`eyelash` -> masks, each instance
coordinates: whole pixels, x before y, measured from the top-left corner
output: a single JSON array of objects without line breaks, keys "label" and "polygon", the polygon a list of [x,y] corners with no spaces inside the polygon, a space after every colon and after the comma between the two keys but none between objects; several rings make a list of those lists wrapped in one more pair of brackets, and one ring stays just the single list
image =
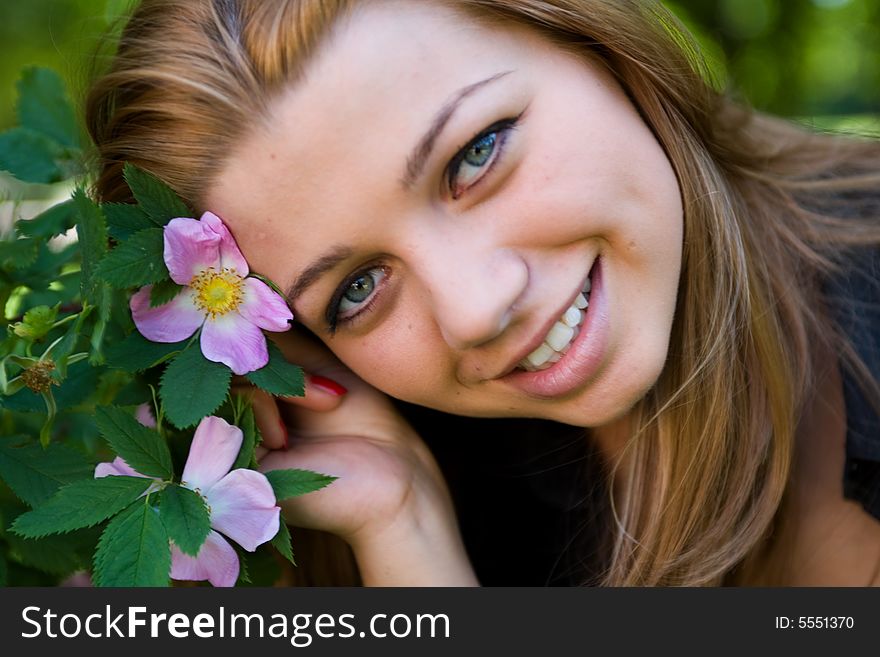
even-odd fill
[{"label": "eyelash", "polygon": [[[453,199],[457,200],[462,194],[476,185],[491,172],[502,156],[506,140],[511,130],[515,129],[522,114],[496,122],[480,132],[458,151],[447,166],[444,177],[448,191]],[[380,265],[372,265],[359,270],[343,281],[332,297],[325,314],[328,332],[333,336],[340,325],[351,326],[368,313],[376,300],[390,273],[387,267]],[[477,145],[480,141],[493,134],[497,136],[492,144],[492,151],[486,164],[480,166],[485,168],[476,180],[466,187],[459,189],[455,187],[454,182],[470,149]],[[340,317],[339,310],[344,295],[354,282],[373,271],[382,271],[384,275],[380,280],[375,282],[372,292],[355,314],[348,317]]]},{"label": "eyelash", "polygon": [[[453,200],[457,200],[462,194],[476,185],[490,172],[503,155],[505,143],[510,131],[514,130],[522,114],[496,122],[475,136],[462,148],[457,152],[448,165],[445,174],[446,186]],[[454,183],[469,150],[490,135],[497,135],[492,144],[493,148],[486,165],[480,165],[481,168],[487,166],[479,176],[469,185],[463,188],[456,188]]]}]

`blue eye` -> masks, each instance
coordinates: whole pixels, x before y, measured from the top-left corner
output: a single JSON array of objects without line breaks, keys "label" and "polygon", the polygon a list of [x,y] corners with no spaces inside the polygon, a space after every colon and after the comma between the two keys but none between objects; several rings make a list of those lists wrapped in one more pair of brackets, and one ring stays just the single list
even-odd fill
[{"label": "blue eye", "polygon": [[463,162],[475,167],[481,167],[487,162],[494,151],[497,137],[497,133],[491,133],[480,138],[469,146],[464,155]]},{"label": "blue eye", "polygon": [[357,306],[365,301],[371,295],[375,288],[377,282],[372,275],[372,271],[368,271],[350,280],[342,295],[338,311],[343,312]]},{"label": "blue eye", "polygon": [[345,281],[337,290],[327,310],[326,316],[330,332],[334,333],[338,324],[350,322],[371,306],[376,296],[376,292],[388,274],[386,266],[374,266],[356,273]]},{"label": "blue eye", "polygon": [[447,169],[447,183],[449,191],[454,199],[458,198],[462,193],[474,185],[488,173],[498,159],[502,150],[505,139],[510,130],[514,128],[519,117],[498,122],[489,127],[472,140],[454,156]]}]

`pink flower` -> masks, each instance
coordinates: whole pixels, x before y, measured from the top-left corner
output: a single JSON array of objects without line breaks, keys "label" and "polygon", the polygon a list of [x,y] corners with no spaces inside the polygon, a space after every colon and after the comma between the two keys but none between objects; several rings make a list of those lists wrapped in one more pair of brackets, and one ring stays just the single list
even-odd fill
[{"label": "pink flower", "polygon": [[172,579],[208,580],[215,586],[232,586],[238,578],[239,561],[234,549],[220,534],[224,534],[252,553],[259,545],[271,540],[277,534],[280,524],[280,508],[276,503],[274,491],[264,474],[248,469],[230,470],[239,452],[243,439],[241,430],[214,416],[203,419],[196,430],[182,476],[182,484],[202,495],[208,505],[212,529],[196,558],[185,554],[172,544]]},{"label": "pink flower", "polygon": [[[102,478],[108,476],[129,476],[149,478],[134,469],[123,459],[117,456],[112,462],[102,462],[97,464],[95,469],[94,478]],[[155,482],[140,497],[161,489],[161,479],[153,478]]]},{"label": "pink flower", "polygon": [[206,211],[199,220],[188,218],[174,218],[164,228],[164,259],[172,280],[185,287],[174,299],[158,307],[150,308],[150,286],[146,286],[133,295],[130,305],[134,322],[141,334],[151,341],[170,343],[186,339],[201,327],[200,343],[202,352],[208,360],[224,363],[239,375],[261,368],[268,362],[266,339],[261,329],[282,332],[288,330],[292,314],[283,298],[260,280],[248,277],[249,268],[231,234],[218,216]]},{"label": "pink flower", "polygon": [[[252,552],[260,545],[270,540],[277,534],[280,524],[280,508],[276,503],[274,491],[264,474],[246,469],[230,470],[239,452],[243,438],[241,430],[220,418],[212,416],[202,419],[196,430],[182,476],[182,485],[200,494],[205,500],[209,510],[211,530],[196,557],[185,554],[172,542],[171,546],[172,556],[171,578],[179,580],[208,580],[215,586],[234,586],[239,574],[240,564],[235,550],[221,534],[235,541],[245,549]],[[112,463],[100,463],[95,476],[124,474],[143,477],[118,458]]]}]

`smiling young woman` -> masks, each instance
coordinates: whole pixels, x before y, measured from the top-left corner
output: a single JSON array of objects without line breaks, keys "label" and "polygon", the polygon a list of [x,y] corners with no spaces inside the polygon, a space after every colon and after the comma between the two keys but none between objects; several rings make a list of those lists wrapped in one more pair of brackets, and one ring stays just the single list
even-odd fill
[{"label": "smiling young woman", "polygon": [[[231,229],[251,267],[285,288],[301,333],[281,343],[289,357],[315,375],[304,399],[282,403],[292,442],[264,457],[264,467],[308,467],[341,477],[333,486],[287,505],[288,522],[337,535],[351,547],[364,584],[585,583],[611,585],[864,584],[877,580],[880,561],[880,421],[878,279],[880,268],[880,144],[814,135],[735,105],[708,85],[688,37],[658,3],[575,0],[347,1],[143,0],[126,27],[112,69],[95,83],[86,110],[101,169],[95,191],[104,201],[128,200],[121,167],[127,160],[155,173],[198,209],[215,211]],[[276,405],[263,398],[257,408],[267,446],[280,448],[287,438]],[[513,522],[531,536],[515,553]],[[574,568],[557,578],[553,567],[564,556]],[[328,393],[327,379],[348,389]]]}]

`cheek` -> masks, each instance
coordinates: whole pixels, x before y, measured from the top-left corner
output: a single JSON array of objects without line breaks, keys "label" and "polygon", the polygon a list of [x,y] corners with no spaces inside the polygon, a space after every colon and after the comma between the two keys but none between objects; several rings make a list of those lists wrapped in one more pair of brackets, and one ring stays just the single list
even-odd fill
[{"label": "cheek", "polygon": [[348,341],[343,345],[329,344],[336,354],[350,369],[367,383],[384,393],[401,400],[427,405],[446,385],[443,373],[448,370],[442,356],[443,352],[428,331],[420,330],[414,323],[398,320],[392,317],[384,323],[390,326],[377,328],[364,337]]}]

